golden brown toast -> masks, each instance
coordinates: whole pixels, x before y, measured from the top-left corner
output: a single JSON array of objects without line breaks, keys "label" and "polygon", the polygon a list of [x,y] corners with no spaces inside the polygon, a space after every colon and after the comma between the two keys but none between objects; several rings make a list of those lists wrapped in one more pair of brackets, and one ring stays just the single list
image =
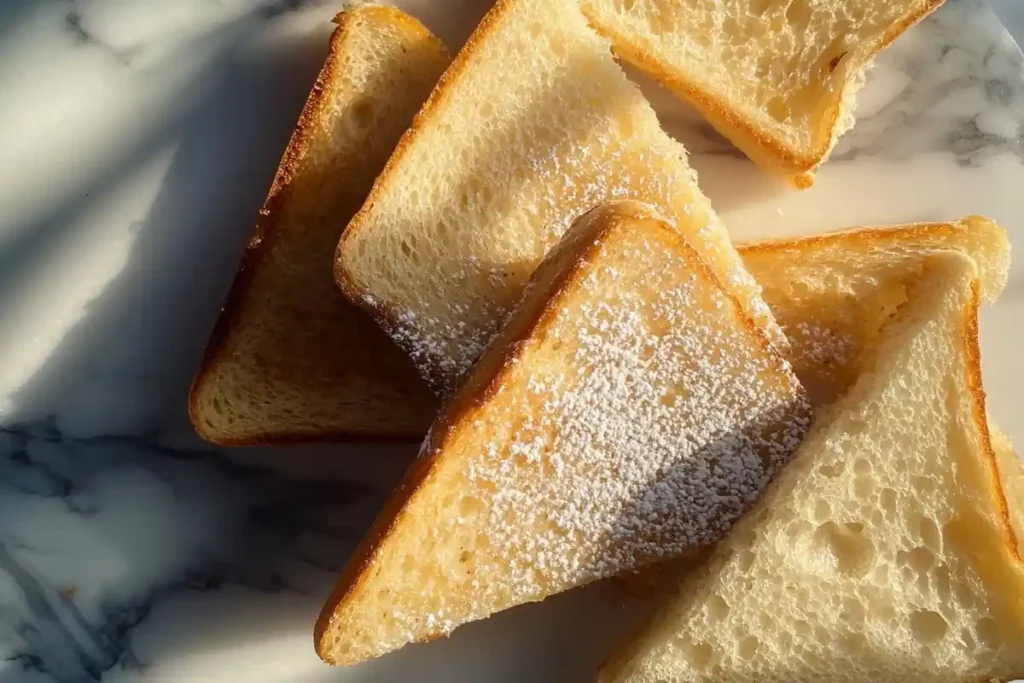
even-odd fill
[{"label": "golden brown toast", "polygon": [[809,421],[809,406],[789,366],[679,232],[644,204],[622,201],[583,215],[536,272],[515,312],[432,426],[420,456],[343,573],[318,622],[315,642],[322,658],[336,664],[353,663],[447,633],[458,625],[595,580],[689,552],[716,541],[749,505],[798,444]]},{"label": "golden brown toast", "polygon": [[1010,508],[1024,501],[1005,492],[1022,490],[1024,475],[1019,465],[1000,468],[986,417],[977,334],[977,314],[982,286],[972,260],[949,252],[928,257],[904,304],[886,325],[859,378],[843,397],[817,414],[815,423],[796,455],[702,569],[687,576],[656,619],[602,671],[601,683],[652,683],[656,681],[900,682],[1010,680],[1024,675],[1024,566]]},{"label": "golden brown toast", "polygon": [[346,301],[334,285],[331,264],[336,243],[349,218],[357,211],[402,133],[450,60],[444,45],[415,20],[393,8],[366,6],[339,15],[328,55],[287,148],[192,387],[189,409],[194,427],[203,438],[219,444],[232,445],[332,439],[355,436],[421,438],[436,411],[435,401],[405,357],[361,310]]}]

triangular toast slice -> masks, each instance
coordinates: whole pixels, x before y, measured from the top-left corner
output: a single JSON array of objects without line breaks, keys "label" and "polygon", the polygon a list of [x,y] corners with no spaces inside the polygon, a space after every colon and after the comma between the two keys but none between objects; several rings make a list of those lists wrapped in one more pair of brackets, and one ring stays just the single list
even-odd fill
[{"label": "triangular toast slice", "polygon": [[227,445],[334,439],[353,436],[421,438],[436,411],[435,401],[405,356],[367,316],[338,292],[332,276],[332,256],[344,224],[358,210],[394,147],[450,60],[444,45],[417,21],[393,8],[366,6],[338,15],[328,55],[287,148],[192,387],[189,408],[194,427],[205,440]]},{"label": "triangular toast slice", "polygon": [[343,573],[318,622],[315,642],[322,658],[335,664],[353,663],[447,633],[459,625],[593,581],[688,552],[716,541],[751,503],[798,444],[809,422],[809,407],[789,366],[683,237],[645,205],[623,201],[584,215],[533,277],[519,306],[432,427],[420,456]]},{"label": "triangular toast slice", "polygon": [[658,617],[606,667],[599,678],[604,683],[645,683],[659,681],[832,681],[858,683],[1007,680],[1024,675],[1024,567],[1003,486],[1021,477],[1020,468],[999,470],[986,419],[977,335],[977,311],[981,288],[973,261],[957,254],[932,257],[904,306],[888,325],[861,377],[844,397],[820,413],[798,453],[750,513],[742,519],[704,567],[687,577]]},{"label": "triangular toast slice", "polygon": [[839,136],[853,125],[853,99],[874,56],[902,33],[941,4],[943,0],[696,0],[683,2],[659,0],[582,0],[582,9],[598,30],[611,39],[618,54],[656,77],[700,111],[706,119],[754,161],[800,187],[811,186],[816,168],[826,159]]},{"label": "triangular toast slice", "polygon": [[868,227],[804,237],[767,240],[737,245],[748,270],[761,285],[764,297],[790,341],[788,358],[815,405],[829,403],[848,389],[860,374],[860,357],[864,350],[874,348],[885,324],[908,299],[909,290],[922,274],[926,257],[944,251],[956,251],[973,259],[978,267],[982,300],[993,303],[1005,286],[1010,263],[1010,247],[1006,232],[992,221],[975,215],[951,222]]},{"label": "triangular toast slice", "polygon": [[339,243],[336,267],[337,282],[350,297],[364,306],[408,353],[438,393],[446,394],[484,349],[518,299],[528,278],[576,217],[603,202],[625,198],[645,200],[676,223],[727,290],[776,343],[785,343],[716,215],[697,186],[684,149],[661,129],[653,109],[613,59],[608,42],[590,29],[575,0],[498,0],[457,56],[378,179],[363,209],[355,216]]}]

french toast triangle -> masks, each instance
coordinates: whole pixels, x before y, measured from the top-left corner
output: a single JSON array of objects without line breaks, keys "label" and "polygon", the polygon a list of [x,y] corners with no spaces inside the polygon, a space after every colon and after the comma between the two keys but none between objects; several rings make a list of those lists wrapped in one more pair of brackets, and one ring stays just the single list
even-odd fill
[{"label": "french toast triangle", "polygon": [[853,125],[854,98],[874,57],[906,30],[942,4],[943,0],[862,0],[857,2],[829,0],[689,0],[683,3],[660,0],[581,0],[581,7],[593,25],[611,40],[618,55],[654,76],[700,111],[714,127],[757,163],[801,188],[811,186],[817,168],[827,158],[839,136]]},{"label": "french toast triangle", "polygon": [[332,256],[345,222],[358,210],[394,147],[450,60],[446,47],[419,22],[392,7],[364,6],[338,14],[327,57],[284,155],[222,311],[211,336],[190,393],[189,410],[193,425],[202,438],[221,445],[267,444],[357,437],[418,438],[426,431],[438,405],[406,357],[364,312],[338,292],[331,273]]},{"label": "french toast triangle", "polygon": [[986,416],[977,334],[977,315],[982,285],[974,262],[960,253],[927,256],[920,276],[862,364],[859,378],[840,399],[821,410],[797,454],[701,569],[687,575],[659,614],[599,675],[600,683],[649,683],[665,681],[807,682],[824,680],[853,683],[1008,680],[1024,675],[1024,564],[1013,522],[1020,519],[1021,465],[1006,460],[1010,445],[998,436],[995,450]]},{"label": "french toast triangle", "polygon": [[459,625],[593,581],[683,554],[719,540],[797,447],[810,421],[810,409],[797,379],[760,328],[747,317],[678,230],[644,204],[623,202],[601,207],[581,217],[535,273],[518,307],[432,426],[419,457],[343,573],[318,622],[315,642],[321,658],[337,664],[353,663],[447,633]]}]

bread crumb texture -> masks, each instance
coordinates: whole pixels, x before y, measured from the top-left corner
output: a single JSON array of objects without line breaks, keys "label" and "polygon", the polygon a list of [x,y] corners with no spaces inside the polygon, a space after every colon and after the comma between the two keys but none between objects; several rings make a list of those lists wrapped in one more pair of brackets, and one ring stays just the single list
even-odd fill
[{"label": "bread crumb texture", "polygon": [[[715,552],[710,563],[687,578],[653,623],[606,668],[599,680],[605,683],[649,683],[669,681],[948,681],[1010,680],[1024,675],[1024,570],[1008,520],[986,427],[977,351],[976,326],[977,303],[973,264],[962,257],[945,257],[943,264],[921,278],[850,393],[819,414],[800,450],[756,505]],[[999,477],[1022,479],[1020,466],[999,471]]]}]

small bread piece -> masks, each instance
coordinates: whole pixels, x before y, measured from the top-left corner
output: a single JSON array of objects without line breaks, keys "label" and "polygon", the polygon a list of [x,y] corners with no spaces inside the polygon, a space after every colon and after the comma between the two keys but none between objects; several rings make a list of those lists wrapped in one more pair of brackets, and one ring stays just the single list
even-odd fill
[{"label": "small bread piece", "polygon": [[862,228],[806,237],[766,240],[737,246],[748,269],[762,287],[763,296],[790,341],[788,358],[815,405],[827,404],[846,391],[860,375],[860,358],[863,351],[875,347],[884,325],[907,300],[909,290],[922,274],[926,257],[942,251],[954,251],[972,258],[978,266],[982,300],[992,304],[1005,287],[1010,263],[1010,246],[1006,232],[992,221],[975,215],[957,221]]},{"label": "small bread piece", "polygon": [[796,457],[785,467],[756,506],[736,526],[705,567],[687,577],[661,613],[630,646],[612,660],[599,677],[603,683],[649,683],[665,681],[806,682],[824,680],[855,683],[1008,680],[1024,675],[1024,564],[1003,487],[1019,491],[1021,469],[998,468],[986,418],[977,335],[977,315],[980,285],[973,261],[957,254],[929,257],[923,275],[894,320],[889,323],[864,374],[840,401],[821,411]]},{"label": "small bread piece", "polygon": [[338,293],[331,273],[332,256],[342,229],[361,204],[397,142],[450,60],[444,45],[415,20],[393,8],[367,6],[337,15],[328,55],[283,158],[192,388],[189,409],[194,427],[203,438],[222,445],[235,445],[333,439],[350,436],[422,438],[436,411],[436,402],[405,356],[367,316]]},{"label": "small bread piece", "polygon": [[316,645],[321,658],[335,664],[353,663],[447,633],[461,624],[595,580],[677,556],[716,541],[749,505],[797,446],[809,422],[809,407],[788,365],[678,231],[644,205],[626,201],[595,210],[581,218],[535,274],[518,308],[431,428],[419,458],[342,575],[317,624]]},{"label": "small bread piece", "polygon": [[697,186],[683,148],[663,131],[652,108],[612,58],[609,44],[589,27],[575,0],[498,0],[441,80],[339,243],[336,268],[337,282],[351,298],[365,306],[410,356],[438,393],[446,394],[480,354],[520,297],[527,279],[575,218],[603,202],[624,198],[645,200],[682,227],[694,248],[744,309],[780,346],[785,343],[721,224]]},{"label": "small bread piece", "polygon": [[685,2],[658,0],[581,0],[583,11],[598,30],[611,39],[618,55],[656,77],[674,92],[694,105],[718,130],[757,163],[801,188],[811,186],[816,168],[826,159],[839,136],[853,125],[853,99],[874,56],[916,22],[941,5],[943,0],[698,0]]}]

